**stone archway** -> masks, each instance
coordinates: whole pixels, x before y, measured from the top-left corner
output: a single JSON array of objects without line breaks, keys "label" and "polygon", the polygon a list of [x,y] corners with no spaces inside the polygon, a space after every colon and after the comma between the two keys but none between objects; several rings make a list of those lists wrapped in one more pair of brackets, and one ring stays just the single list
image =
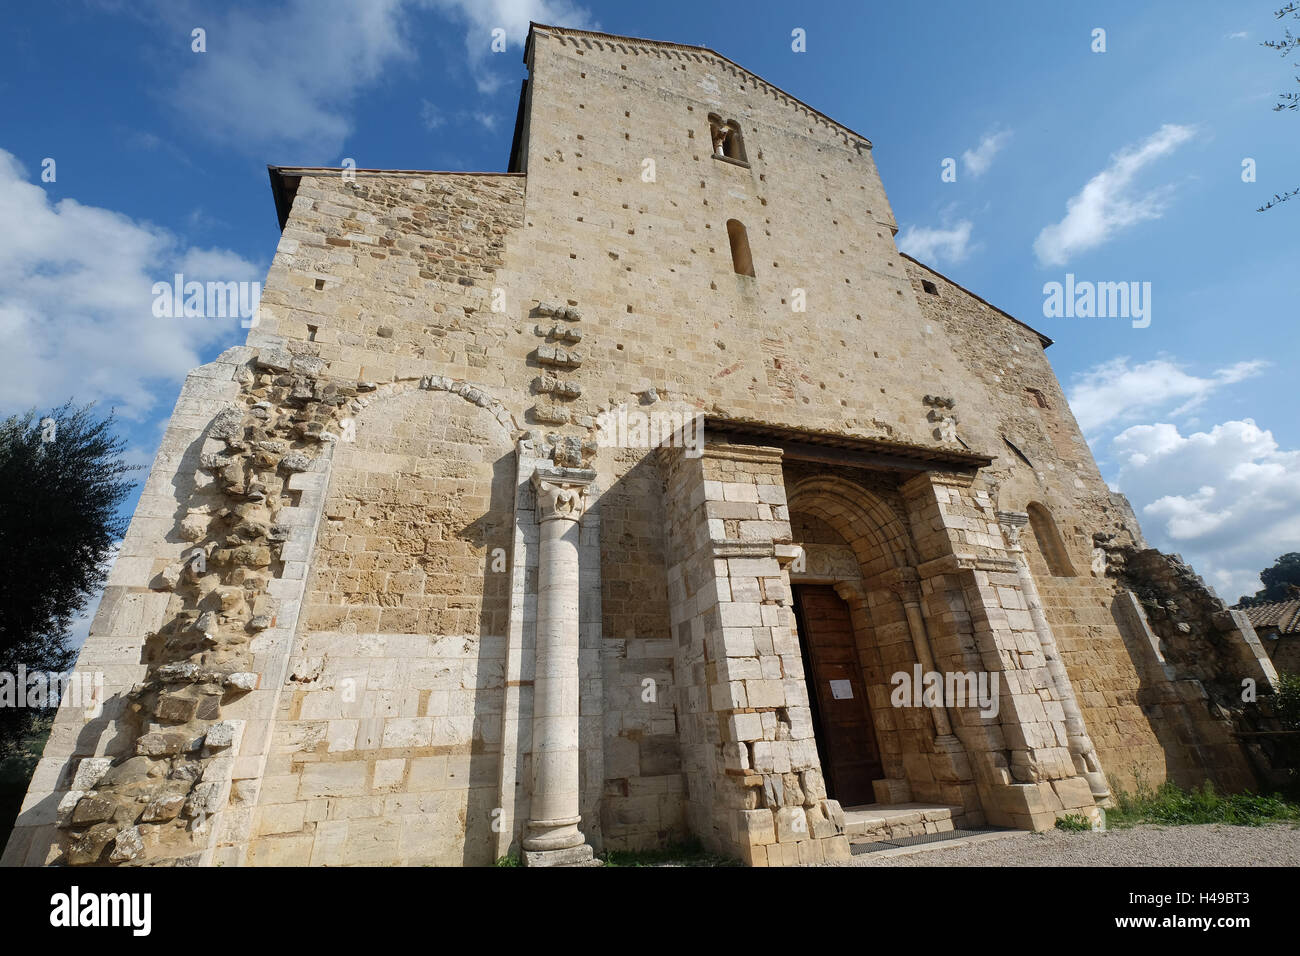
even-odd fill
[{"label": "stone archway", "polygon": [[[517,426],[500,403],[472,384],[433,377],[388,383],[357,397],[332,428],[340,437],[327,445],[314,481],[308,520],[316,530],[314,545],[295,555],[303,615],[284,649],[286,676],[264,738],[271,754],[235,849],[243,864],[331,864],[346,859],[377,863],[484,864],[496,856],[491,810],[498,805],[506,642]],[[503,556],[493,575],[494,550]],[[321,806],[338,807],[320,819]]]},{"label": "stone archway", "polygon": [[791,572],[792,585],[813,581],[832,584],[849,608],[880,754],[883,777],[874,784],[877,803],[893,803],[920,800],[952,802],[952,790],[942,778],[953,776],[941,768],[965,767],[964,754],[944,707],[894,707],[891,692],[899,673],[911,680],[916,667],[928,673],[934,666],[921,606],[916,554],[906,522],[884,499],[861,485],[836,475],[813,475],[795,481],[787,487],[792,526],[800,527],[799,515],[809,515],[839,536],[852,557],[851,564],[835,558],[837,548],[813,548],[800,570]]}]

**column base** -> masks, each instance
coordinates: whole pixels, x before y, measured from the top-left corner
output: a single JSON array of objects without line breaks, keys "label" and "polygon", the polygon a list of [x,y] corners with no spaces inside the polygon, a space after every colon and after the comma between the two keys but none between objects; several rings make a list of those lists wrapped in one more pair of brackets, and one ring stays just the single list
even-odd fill
[{"label": "column base", "polygon": [[524,850],[522,855],[524,867],[573,866],[594,865],[594,852],[591,846],[582,843],[582,845],[552,850]]},{"label": "column base", "polygon": [[522,845],[525,850],[546,852],[566,849],[580,846],[585,843],[585,837],[578,828],[581,817],[575,816],[570,818],[547,820],[532,820],[528,821]]},{"label": "column base", "polygon": [[1104,774],[1097,771],[1087,771],[1082,774],[1088,783],[1093,797],[1099,805],[1108,805],[1107,801],[1111,801],[1111,794]]}]

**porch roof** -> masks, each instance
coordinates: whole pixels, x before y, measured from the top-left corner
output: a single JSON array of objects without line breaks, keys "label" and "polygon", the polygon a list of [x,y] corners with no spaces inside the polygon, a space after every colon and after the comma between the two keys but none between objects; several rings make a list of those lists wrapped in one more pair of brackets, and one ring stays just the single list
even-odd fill
[{"label": "porch roof", "polygon": [[917,444],[890,439],[853,436],[824,430],[804,428],[733,418],[705,415],[705,434],[711,440],[721,436],[732,442],[765,444],[782,448],[786,458],[835,464],[879,467],[910,471],[942,470],[972,472],[991,464],[995,458],[977,452]]}]

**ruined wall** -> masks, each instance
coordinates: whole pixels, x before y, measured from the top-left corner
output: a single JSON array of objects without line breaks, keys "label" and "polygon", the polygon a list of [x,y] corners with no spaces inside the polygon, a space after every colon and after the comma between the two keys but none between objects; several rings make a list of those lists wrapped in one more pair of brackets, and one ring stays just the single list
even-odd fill
[{"label": "ruined wall", "polygon": [[1115,603],[1116,620],[1139,641],[1145,654],[1146,674],[1138,699],[1162,739],[1169,742],[1168,778],[1187,788],[1209,781],[1222,792],[1285,786],[1291,781],[1283,770],[1290,755],[1277,750],[1277,739],[1236,738],[1233,733],[1282,730],[1272,714],[1271,697],[1277,686],[1277,673],[1243,611],[1230,610],[1180,558],[1151,549],[1124,548],[1111,554],[1110,571],[1121,588]]},{"label": "ruined wall", "polygon": [[235,862],[282,865],[361,863],[459,865],[492,863],[495,847],[490,830],[498,800],[509,582],[507,558],[514,486],[512,437],[487,411],[451,393],[413,390],[372,403],[355,420],[356,442],[340,443],[308,581],[303,620],[273,733],[273,750],[258,797],[247,858]]}]

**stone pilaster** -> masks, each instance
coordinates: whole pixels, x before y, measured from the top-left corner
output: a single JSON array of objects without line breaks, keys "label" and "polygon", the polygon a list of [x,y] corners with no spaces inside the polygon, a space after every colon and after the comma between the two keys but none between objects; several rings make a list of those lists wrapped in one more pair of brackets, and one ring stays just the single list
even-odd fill
[{"label": "stone pilaster", "polygon": [[595,478],[594,470],[541,467],[533,474],[540,534],[533,721],[533,784],[527,828],[523,843],[525,864],[532,866],[561,865],[589,861],[594,853],[579,828],[580,817],[579,664],[580,632],[579,526],[587,505],[587,490]]},{"label": "stone pilaster", "polygon": [[1030,519],[1025,513],[999,511],[996,515],[1009,550],[1015,559],[1019,583],[1051,677],[1062,706],[1067,733],[1068,747],[1076,769],[1088,782],[1093,796],[1099,803],[1110,798],[1110,792],[1094,746],[1088,734],[1073,687],[1065,668],[1020,541],[1021,531]]},{"label": "stone pilaster", "polygon": [[986,681],[997,696],[995,712],[969,706],[950,709],[958,735],[966,745],[989,822],[1044,830],[1063,814],[1078,813],[1095,817],[1097,810],[1090,783],[1077,768],[1067,742],[1069,736],[1062,697],[1052,676],[1018,571],[1017,562],[1008,549],[989,494],[969,476],[927,472],[902,485],[917,543],[923,599],[929,607],[935,657],[952,667]]},{"label": "stone pilaster", "polygon": [[708,446],[702,458],[687,458],[674,451],[669,460],[670,605],[677,645],[676,668],[690,679],[679,691],[684,764],[690,795],[687,817],[693,830],[711,848],[757,866],[807,864],[849,858],[840,804],[828,798],[820,767],[791,602],[789,579],[780,559],[791,557],[789,519],[779,449],[753,446]]}]

